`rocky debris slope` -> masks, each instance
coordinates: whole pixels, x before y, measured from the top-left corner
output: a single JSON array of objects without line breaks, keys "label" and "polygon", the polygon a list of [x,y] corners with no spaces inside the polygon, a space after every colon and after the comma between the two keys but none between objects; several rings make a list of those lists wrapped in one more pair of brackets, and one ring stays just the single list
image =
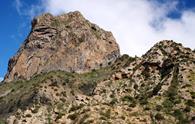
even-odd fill
[{"label": "rocky debris slope", "polygon": [[102,67],[104,67],[113,62],[120,56],[118,44],[116,42],[111,32],[107,32],[100,28],[96,25],[91,23],[82,16],[80,12],[71,12],[71,13],[60,15],[55,17],[50,14],[45,14],[40,16],[36,18],[32,21],[32,29],[27,39],[18,52],[14,57],[10,59],[9,64],[8,72],[5,78],[5,82],[9,82],[14,80],[23,79],[30,79],[34,75],[55,70],[60,70],[70,72],[76,72],[81,73],[85,72]]},{"label": "rocky debris slope", "polygon": [[90,72],[81,74],[58,71],[54,71],[49,73],[44,73],[32,78],[28,81],[24,80],[2,84],[0,87],[0,121],[9,123],[10,124],[41,124],[45,123],[52,124],[90,124],[88,123],[101,124],[108,123],[127,124],[130,122],[133,124],[148,124],[155,123],[160,124],[179,123],[184,124],[195,123],[195,53],[179,44],[172,41],[161,41],[154,45],[146,54],[139,58],[139,57],[132,58],[127,55],[123,55],[110,65]]}]

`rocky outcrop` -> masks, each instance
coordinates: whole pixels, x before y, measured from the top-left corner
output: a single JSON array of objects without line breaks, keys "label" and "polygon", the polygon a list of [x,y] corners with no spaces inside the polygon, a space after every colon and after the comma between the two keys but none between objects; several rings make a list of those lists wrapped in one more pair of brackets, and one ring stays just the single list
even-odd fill
[{"label": "rocky outcrop", "polygon": [[79,12],[74,12],[55,17],[49,14],[45,14],[34,19],[32,23],[32,30],[26,41],[21,47],[16,56],[10,59],[8,72],[4,80],[11,83],[0,83],[0,123],[17,124],[41,124],[46,123],[51,124],[102,124],[106,123],[113,124],[126,124],[130,122],[133,124],[149,124],[153,123],[160,124],[195,124],[195,52],[188,48],[183,47],[182,44],[167,40],[161,41],[157,43],[145,54],[141,57],[130,57],[127,55],[120,56],[118,45],[110,32],[107,32],[83,18]]},{"label": "rocky outcrop", "polygon": [[78,12],[70,12],[72,13],[65,14],[58,16],[53,16],[50,14],[45,14],[40,16],[36,18],[32,21],[32,29],[28,37],[18,52],[14,57],[10,59],[9,64],[8,72],[5,78],[5,82],[9,82],[14,80],[23,79],[30,79],[34,75],[39,74],[43,72],[47,72],[56,70],[60,70],[70,72],[74,72],[81,73],[85,72],[102,67],[104,67],[110,64],[118,58],[120,54],[118,45],[115,40],[111,32],[107,32],[100,28],[96,25],[91,23],[87,20]]},{"label": "rocky outcrop", "polygon": [[157,43],[145,54],[141,57],[129,57],[127,54],[120,57],[113,63],[109,66],[86,73],[79,74],[75,73],[70,73],[62,71],[54,71],[36,76],[27,81],[14,81],[14,83],[3,83],[0,87],[0,122],[4,123],[39,124],[47,123],[62,124],[73,124],[71,123],[80,124],[86,123],[99,124],[107,123],[114,124],[126,124],[130,122],[133,124],[149,124],[153,123],[160,124],[193,124],[195,120],[195,54],[192,50],[172,41],[165,40]]}]

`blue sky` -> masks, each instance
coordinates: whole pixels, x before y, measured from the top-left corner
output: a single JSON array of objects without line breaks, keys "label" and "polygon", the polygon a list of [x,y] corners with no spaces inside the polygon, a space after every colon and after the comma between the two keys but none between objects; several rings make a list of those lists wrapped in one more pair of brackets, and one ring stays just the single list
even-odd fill
[{"label": "blue sky", "polygon": [[20,45],[24,40],[27,34],[28,31],[29,33],[29,29],[28,26],[25,26],[30,24],[29,20],[25,17],[23,17],[19,15],[18,14],[15,7],[13,0],[4,0],[6,1],[1,1],[0,14],[1,17],[0,22],[0,39],[1,43],[0,48],[0,77],[3,77],[5,73],[7,70],[7,66],[9,58],[15,54],[18,49]]},{"label": "blue sky", "polygon": [[56,15],[66,12],[77,10],[81,11],[84,16],[91,21],[97,24],[104,29],[112,31],[115,37],[121,48],[120,48],[122,53],[126,53],[133,56],[138,55],[139,56],[143,54],[155,43],[160,40],[167,39],[172,39],[181,43],[188,47],[195,48],[195,38],[194,34],[195,30],[195,0],[126,0],[120,0],[122,1],[114,0],[63,0],[5,0],[1,1],[0,14],[1,17],[0,22],[0,39],[1,43],[0,48],[0,77],[4,76],[7,70],[8,60],[16,53],[20,46],[27,36],[30,30],[31,26],[31,21],[33,17],[40,14],[45,12],[49,12]]}]

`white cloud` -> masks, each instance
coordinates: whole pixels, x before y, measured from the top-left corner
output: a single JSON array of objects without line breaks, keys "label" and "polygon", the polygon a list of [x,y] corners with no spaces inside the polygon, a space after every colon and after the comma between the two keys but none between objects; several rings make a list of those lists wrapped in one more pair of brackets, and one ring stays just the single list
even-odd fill
[{"label": "white cloud", "polygon": [[0,82],[4,80],[4,78],[2,77],[0,77]]},{"label": "white cloud", "polygon": [[104,29],[112,31],[120,46],[122,53],[126,53],[132,55],[139,55],[139,56],[143,54],[158,41],[166,39],[171,39],[182,43],[186,46],[194,49],[195,45],[195,34],[194,36],[195,28],[195,12],[190,10],[182,12],[182,16],[181,19],[172,19],[167,17],[167,13],[168,15],[172,10],[179,11],[176,6],[178,3],[174,1],[161,4],[152,0],[45,0],[41,3],[43,3],[43,7],[45,11],[50,12],[55,15],[65,12],[73,11],[77,10],[81,11],[84,16],[92,22],[97,24]]}]

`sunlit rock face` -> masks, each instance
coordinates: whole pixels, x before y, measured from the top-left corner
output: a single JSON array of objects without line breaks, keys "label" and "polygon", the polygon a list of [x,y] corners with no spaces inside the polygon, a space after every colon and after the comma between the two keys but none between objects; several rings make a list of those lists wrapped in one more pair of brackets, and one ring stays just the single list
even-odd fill
[{"label": "sunlit rock face", "polygon": [[56,70],[60,70],[70,72],[75,72],[80,73],[87,72],[93,69],[104,67],[113,62],[120,56],[119,47],[114,38],[111,32],[105,31],[96,25],[91,23],[82,16],[80,12],[73,12],[65,14],[58,16],[53,16],[50,14],[44,14],[36,18],[32,22],[32,29],[28,37],[17,53],[14,57],[10,59],[9,64],[8,72],[5,78],[5,82],[9,82],[14,80],[23,79],[30,79],[34,75],[39,74],[43,72],[47,72]]}]

